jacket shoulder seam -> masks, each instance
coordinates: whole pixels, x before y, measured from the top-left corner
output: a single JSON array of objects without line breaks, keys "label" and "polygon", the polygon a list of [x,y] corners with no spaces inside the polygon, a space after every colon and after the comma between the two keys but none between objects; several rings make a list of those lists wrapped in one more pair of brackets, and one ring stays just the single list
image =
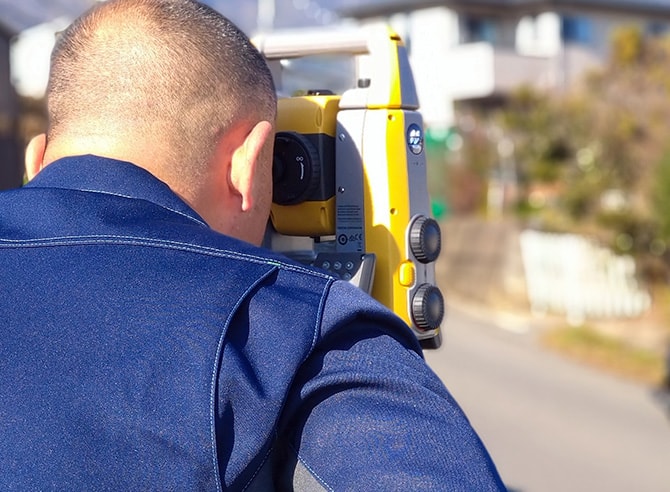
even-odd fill
[{"label": "jacket shoulder seam", "polygon": [[305,267],[283,261],[277,258],[271,258],[219,248],[172,240],[149,238],[138,236],[108,235],[83,235],[79,236],[64,236],[19,240],[0,238],[0,248],[41,247],[54,247],[80,245],[99,245],[110,244],[162,248],[182,251],[262,264],[272,265],[282,269],[301,273],[327,280],[333,280],[330,275]]}]

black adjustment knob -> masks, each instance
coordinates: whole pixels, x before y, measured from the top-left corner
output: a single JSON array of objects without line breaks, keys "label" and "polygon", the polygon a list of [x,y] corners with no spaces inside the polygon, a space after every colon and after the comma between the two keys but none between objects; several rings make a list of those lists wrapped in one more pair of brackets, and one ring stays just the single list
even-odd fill
[{"label": "black adjustment knob", "polygon": [[427,283],[419,286],[412,300],[412,316],[414,323],[419,330],[424,331],[438,329],[444,317],[445,307],[444,299],[440,290],[435,286]]},{"label": "black adjustment knob", "polygon": [[410,249],[419,262],[424,263],[431,263],[437,259],[441,251],[441,231],[438,222],[431,218],[424,216],[420,216],[415,219],[410,228],[410,235],[409,239],[410,245]]}]

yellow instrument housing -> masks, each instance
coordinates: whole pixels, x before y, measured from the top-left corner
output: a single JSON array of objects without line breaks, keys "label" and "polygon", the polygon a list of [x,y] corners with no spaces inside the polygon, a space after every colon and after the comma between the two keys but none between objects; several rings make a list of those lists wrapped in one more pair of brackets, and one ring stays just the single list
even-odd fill
[{"label": "yellow instrument housing", "polygon": [[[269,245],[280,244],[276,249],[338,275],[346,270],[346,279],[359,281],[373,297],[393,311],[407,323],[424,347],[435,348],[441,344],[440,327],[444,313],[444,303],[441,292],[435,285],[435,264],[441,245],[439,226],[431,217],[423,136],[423,121],[418,111],[419,103],[406,49],[400,37],[387,26],[349,30],[296,30],[271,34],[253,40],[274,69],[276,83],[281,81],[281,60],[320,54],[349,54],[357,59],[356,85],[339,96],[325,94],[280,98],[277,122],[277,134],[305,137],[317,152],[306,151],[297,157],[298,165],[284,156],[279,167],[289,165],[301,176],[312,169],[302,165],[305,160],[317,162],[323,172],[319,176],[322,193],[311,192],[294,203],[272,204],[271,219],[275,230]],[[344,265],[370,265],[370,257],[374,266],[365,270],[368,282],[351,277]],[[312,238],[305,252],[305,242],[299,238]]]}]

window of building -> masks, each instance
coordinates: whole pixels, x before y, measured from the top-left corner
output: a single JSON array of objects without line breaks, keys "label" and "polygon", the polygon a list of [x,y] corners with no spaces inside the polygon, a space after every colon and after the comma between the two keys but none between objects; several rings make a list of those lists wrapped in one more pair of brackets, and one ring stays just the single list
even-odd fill
[{"label": "window of building", "polygon": [[670,26],[667,22],[659,21],[651,21],[647,26],[646,30],[649,35],[654,36],[663,36],[667,35],[670,31]]},{"label": "window of building", "polygon": [[478,42],[482,41],[491,43],[495,43],[497,39],[496,30],[496,25],[493,19],[482,17],[466,16],[463,20],[463,42]]},{"label": "window of building", "polygon": [[585,17],[571,16],[563,16],[561,20],[561,36],[563,41],[584,44],[590,44],[593,40],[593,28],[591,20]]}]

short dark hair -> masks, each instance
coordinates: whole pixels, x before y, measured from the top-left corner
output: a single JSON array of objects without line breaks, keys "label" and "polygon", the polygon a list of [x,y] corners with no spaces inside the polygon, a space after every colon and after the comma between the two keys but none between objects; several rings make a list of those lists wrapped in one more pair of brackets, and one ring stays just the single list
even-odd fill
[{"label": "short dark hair", "polygon": [[143,132],[164,140],[169,156],[175,162],[197,167],[210,157],[219,134],[239,118],[275,121],[276,97],[272,76],[264,59],[245,34],[228,19],[208,6],[193,0],[109,0],[95,6],[75,21],[59,36],[52,54],[50,78],[47,91],[49,122],[48,139],[83,131],[89,134],[114,130],[136,134],[139,139]]}]

